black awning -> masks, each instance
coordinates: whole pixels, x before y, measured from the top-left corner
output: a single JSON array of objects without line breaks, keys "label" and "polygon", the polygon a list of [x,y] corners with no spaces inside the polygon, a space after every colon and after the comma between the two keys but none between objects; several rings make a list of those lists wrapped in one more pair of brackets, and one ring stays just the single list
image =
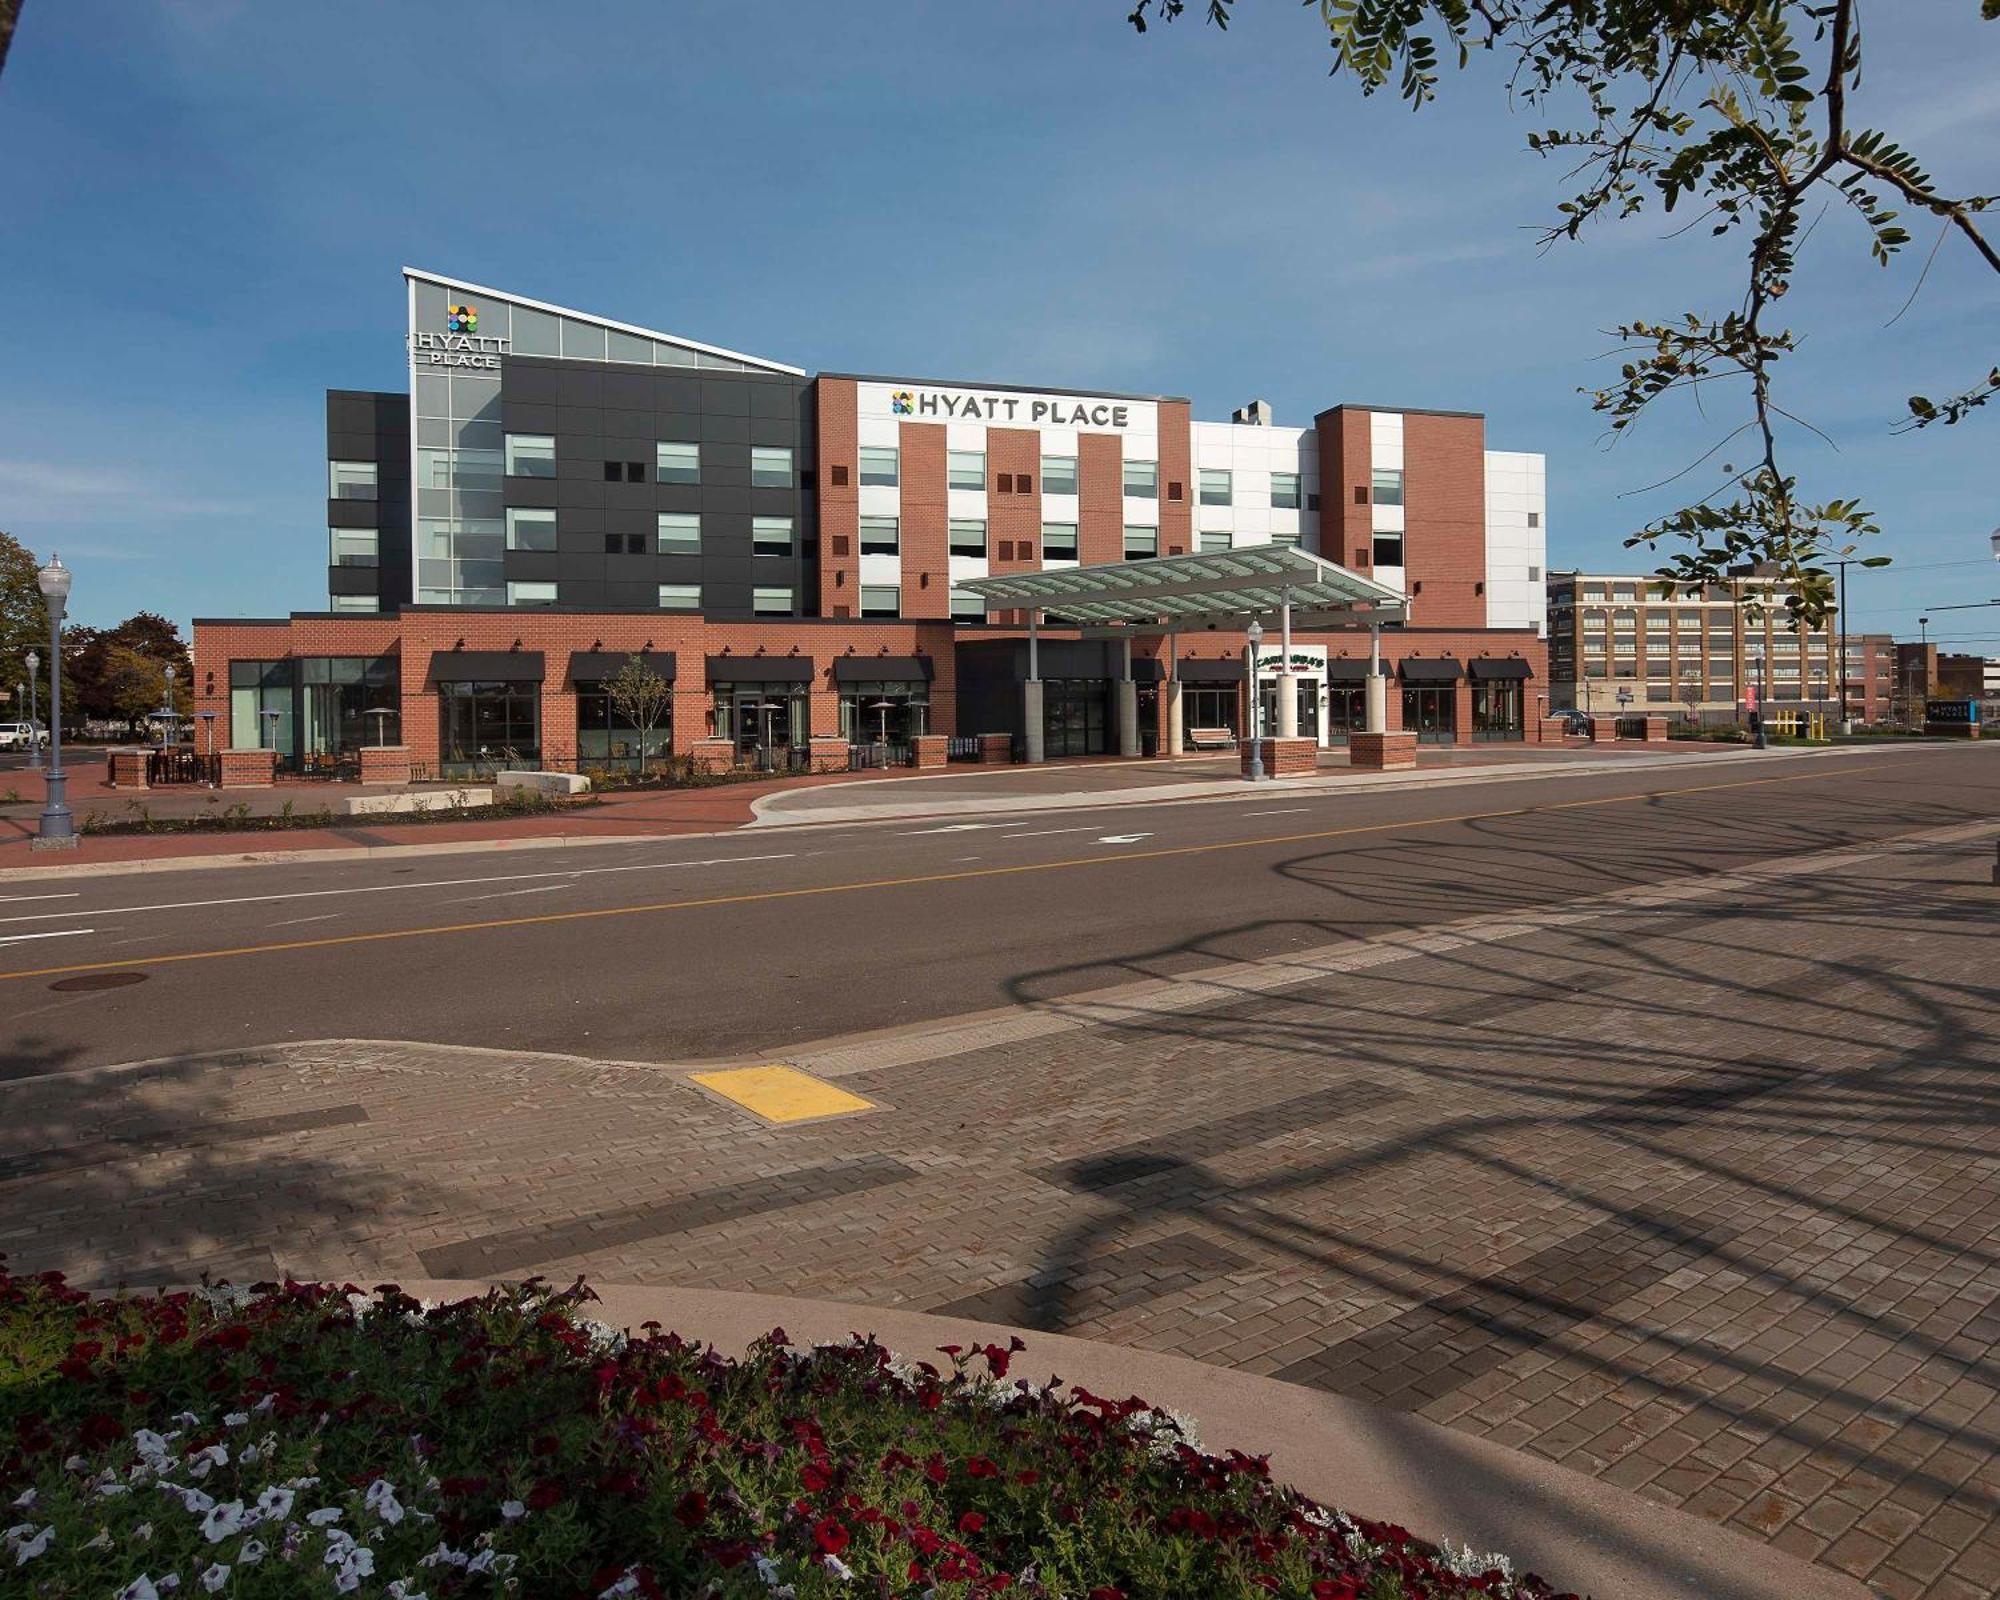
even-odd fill
[{"label": "black awning", "polygon": [[1162,681],[1164,676],[1164,663],[1160,658],[1135,656],[1131,665],[1132,678],[1135,683],[1152,684]]},{"label": "black awning", "polygon": [[790,656],[785,657],[712,655],[705,659],[706,679],[710,683],[810,683],[814,677],[813,658]]},{"label": "black awning", "polygon": [[572,651],[569,660],[569,677],[571,682],[599,682],[615,677],[634,653],[639,654],[647,668],[670,683],[676,679],[677,660],[675,652],[598,652]]},{"label": "black awning", "polygon": [[1470,676],[1474,681],[1491,681],[1524,680],[1532,676],[1528,661],[1517,657],[1502,658],[1473,658],[1467,664]]},{"label": "black awning", "polygon": [[1326,665],[1326,681],[1330,684],[1358,685],[1364,683],[1368,673],[1369,662],[1364,659],[1342,658],[1329,658]]},{"label": "black awning", "polygon": [[436,683],[477,681],[526,682],[541,683],[545,678],[545,657],[541,651],[482,651],[455,650],[434,652],[431,657],[430,678]]},{"label": "black awning", "polygon": [[1464,676],[1463,668],[1456,658],[1447,656],[1435,658],[1405,657],[1399,663],[1400,674],[1404,683],[1455,683]]},{"label": "black awning", "polygon": [[1180,660],[1176,665],[1176,675],[1182,682],[1226,682],[1241,683],[1245,677],[1245,663],[1237,657],[1206,660],[1189,658]]},{"label": "black awning", "polygon": [[860,682],[884,682],[907,683],[930,682],[933,677],[933,662],[929,656],[860,656],[840,656],[833,662],[833,677],[836,684]]}]

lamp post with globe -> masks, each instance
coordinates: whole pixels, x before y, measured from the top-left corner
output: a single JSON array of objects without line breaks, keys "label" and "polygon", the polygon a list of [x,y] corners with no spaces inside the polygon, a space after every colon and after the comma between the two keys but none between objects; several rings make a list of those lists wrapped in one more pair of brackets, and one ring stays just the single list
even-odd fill
[{"label": "lamp post with globe", "polygon": [[39,820],[39,832],[30,844],[35,850],[72,849],[78,846],[73,817],[66,802],[66,774],[62,766],[60,673],[60,634],[72,581],[71,572],[61,564],[59,556],[52,555],[49,562],[38,571],[37,582],[44,599],[50,626],[50,756],[46,776],[46,804]]},{"label": "lamp post with globe", "polygon": [[37,687],[40,657],[36,651],[29,650],[24,657],[28,675],[27,682],[29,717],[28,728],[28,740],[30,749],[29,770],[41,770],[43,766],[41,754],[41,743],[37,726],[38,720]]}]

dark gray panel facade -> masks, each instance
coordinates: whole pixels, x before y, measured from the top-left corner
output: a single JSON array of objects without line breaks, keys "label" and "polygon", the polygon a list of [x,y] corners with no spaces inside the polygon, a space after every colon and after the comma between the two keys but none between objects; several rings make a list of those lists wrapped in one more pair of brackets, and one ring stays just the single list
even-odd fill
[{"label": "dark gray panel facade", "polygon": [[329,595],[334,596],[375,595],[383,611],[397,610],[411,601],[411,481],[409,403],[408,395],[361,391],[327,390],[327,461],[373,461],[377,468],[377,497],[374,501],[327,498],[328,528],[375,528],[378,532],[378,565],[374,568],[329,568]]}]

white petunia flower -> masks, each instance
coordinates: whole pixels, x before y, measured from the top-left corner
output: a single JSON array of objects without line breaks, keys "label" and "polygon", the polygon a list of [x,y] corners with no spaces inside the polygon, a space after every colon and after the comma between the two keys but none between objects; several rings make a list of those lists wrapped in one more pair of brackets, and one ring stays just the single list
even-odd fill
[{"label": "white petunia flower", "polygon": [[393,1487],[387,1480],[378,1478],[369,1487],[365,1494],[364,1503],[384,1523],[393,1524],[402,1520],[405,1513],[395,1494]]},{"label": "white petunia flower", "polygon": [[221,1590],[228,1580],[231,1569],[228,1565],[218,1563],[212,1565],[201,1574],[199,1581],[205,1592],[215,1593]]},{"label": "white petunia flower", "polygon": [[201,1530],[209,1543],[218,1543],[242,1531],[247,1526],[244,1505],[239,1499],[216,1505],[206,1514]]},{"label": "white petunia flower", "polygon": [[234,1428],[247,1425],[250,1420],[250,1414],[246,1412],[234,1412],[225,1414],[222,1420],[225,1426]]},{"label": "white petunia flower", "polygon": [[214,1467],[228,1465],[229,1453],[226,1446],[217,1443],[191,1454],[183,1464],[191,1477],[198,1479],[204,1478]]},{"label": "white petunia flower", "polygon": [[251,1566],[260,1563],[268,1552],[268,1547],[260,1540],[252,1538],[245,1541],[237,1552],[237,1564]]},{"label": "white petunia flower", "polygon": [[851,1581],[854,1577],[853,1570],[832,1553],[823,1554],[823,1563],[827,1570],[838,1580],[842,1582]]},{"label": "white petunia flower", "polygon": [[622,1577],[599,1593],[598,1600],[620,1600],[638,1592],[639,1584],[635,1574],[629,1569]]},{"label": "white petunia flower", "polygon": [[136,1541],[143,1542],[148,1542],[152,1539],[154,1531],[153,1526],[150,1522],[141,1522],[132,1531],[130,1537]]},{"label": "white petunia flower", "polygon": [[133,1443],[140,1456],[150,1462],[168,1456],[168,1437],[148,1429],[140,1428],[133,1434]]},{"label": "white petunia flower", "polygon": [[415,1590],[410,1587],[415,1579],[404,1578],[394,1580],[389,1584],[386,1592],[390,1600],[427,1600],[427,1595],[422,1591]]},{"label": "white petunia flower", "polygon": [[513,1521],[523,1518],[526,1514],[526,1508],[524,1503],[518,1500],[507,1500],[502,1503],[499,1509],[504,1520]]},{"label": "white petunia flower", "polygon": [[38,1534],[33,1533],[33,1523],[25,1523],[9,1529],[1,1537],[14,1554],[16,1568],[20,1567],[43,1554],[54,1537],[55,1529],[53,1525],[44,1526]]},{"label": "white petunia flower", "polygon": [[171,1420],[184,1427],[195,1427],[200,1425],[200,1418],[192,1412],[184,1412],[175,1415]]},{"label": "white petunia flower", "polygon": [[239,1459],[243,1465],[256,1465],[261,1461],[263,1453],[257,1445],[253,1444],[242,1449]]},{"label": "white petunia flower", "polygon": [[255,1505],[261,1517],[272,1520],[281,1520],[289,1516],[295,1500],[295,1491],[285,1487],[272,1487],[263,1491]]},{"label": "white petunia flower", "polygon": [[13,1508],[23,1510],[31,1509],[36,1503],[38,1498],[37,1491],[32,1487],[28,1487],[11,1503]]},{"label": "white petunia flower", "polygon": [[159,1600],[159,1590],[147,1575],[142,1574],[118,1593],[116,1600]]},{"label": "white petunia flower", "polygon": [[323,1527],[339,1520],[342,1514],[341,1509],[329,1507],[318,1509],[308,1513],[305,1519],[312,1526]]},{"label": "white petunia flower", "polygon": [[82,1548],[89,1550],[105,1549],[110,1548],[113,1542],[108,1529],[102,1529],[92,1539],[84,1544]]}]

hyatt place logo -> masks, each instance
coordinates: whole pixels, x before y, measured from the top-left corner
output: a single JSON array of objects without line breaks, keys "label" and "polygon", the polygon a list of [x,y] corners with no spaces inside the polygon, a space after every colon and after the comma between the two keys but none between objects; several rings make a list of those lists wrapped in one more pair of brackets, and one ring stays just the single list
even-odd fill
[{"label": "hyatt place logo", "polygon": [[910,391],[897,391],[891,395],[892,415],[913,415],[915,411],[914,397]]},{"label": "hyatt place logo", "polygon": [[469,304],[449,306],[447,323],[448,331],[457,334],[476,334],[478,326],[478,314],[476,308]]}]

